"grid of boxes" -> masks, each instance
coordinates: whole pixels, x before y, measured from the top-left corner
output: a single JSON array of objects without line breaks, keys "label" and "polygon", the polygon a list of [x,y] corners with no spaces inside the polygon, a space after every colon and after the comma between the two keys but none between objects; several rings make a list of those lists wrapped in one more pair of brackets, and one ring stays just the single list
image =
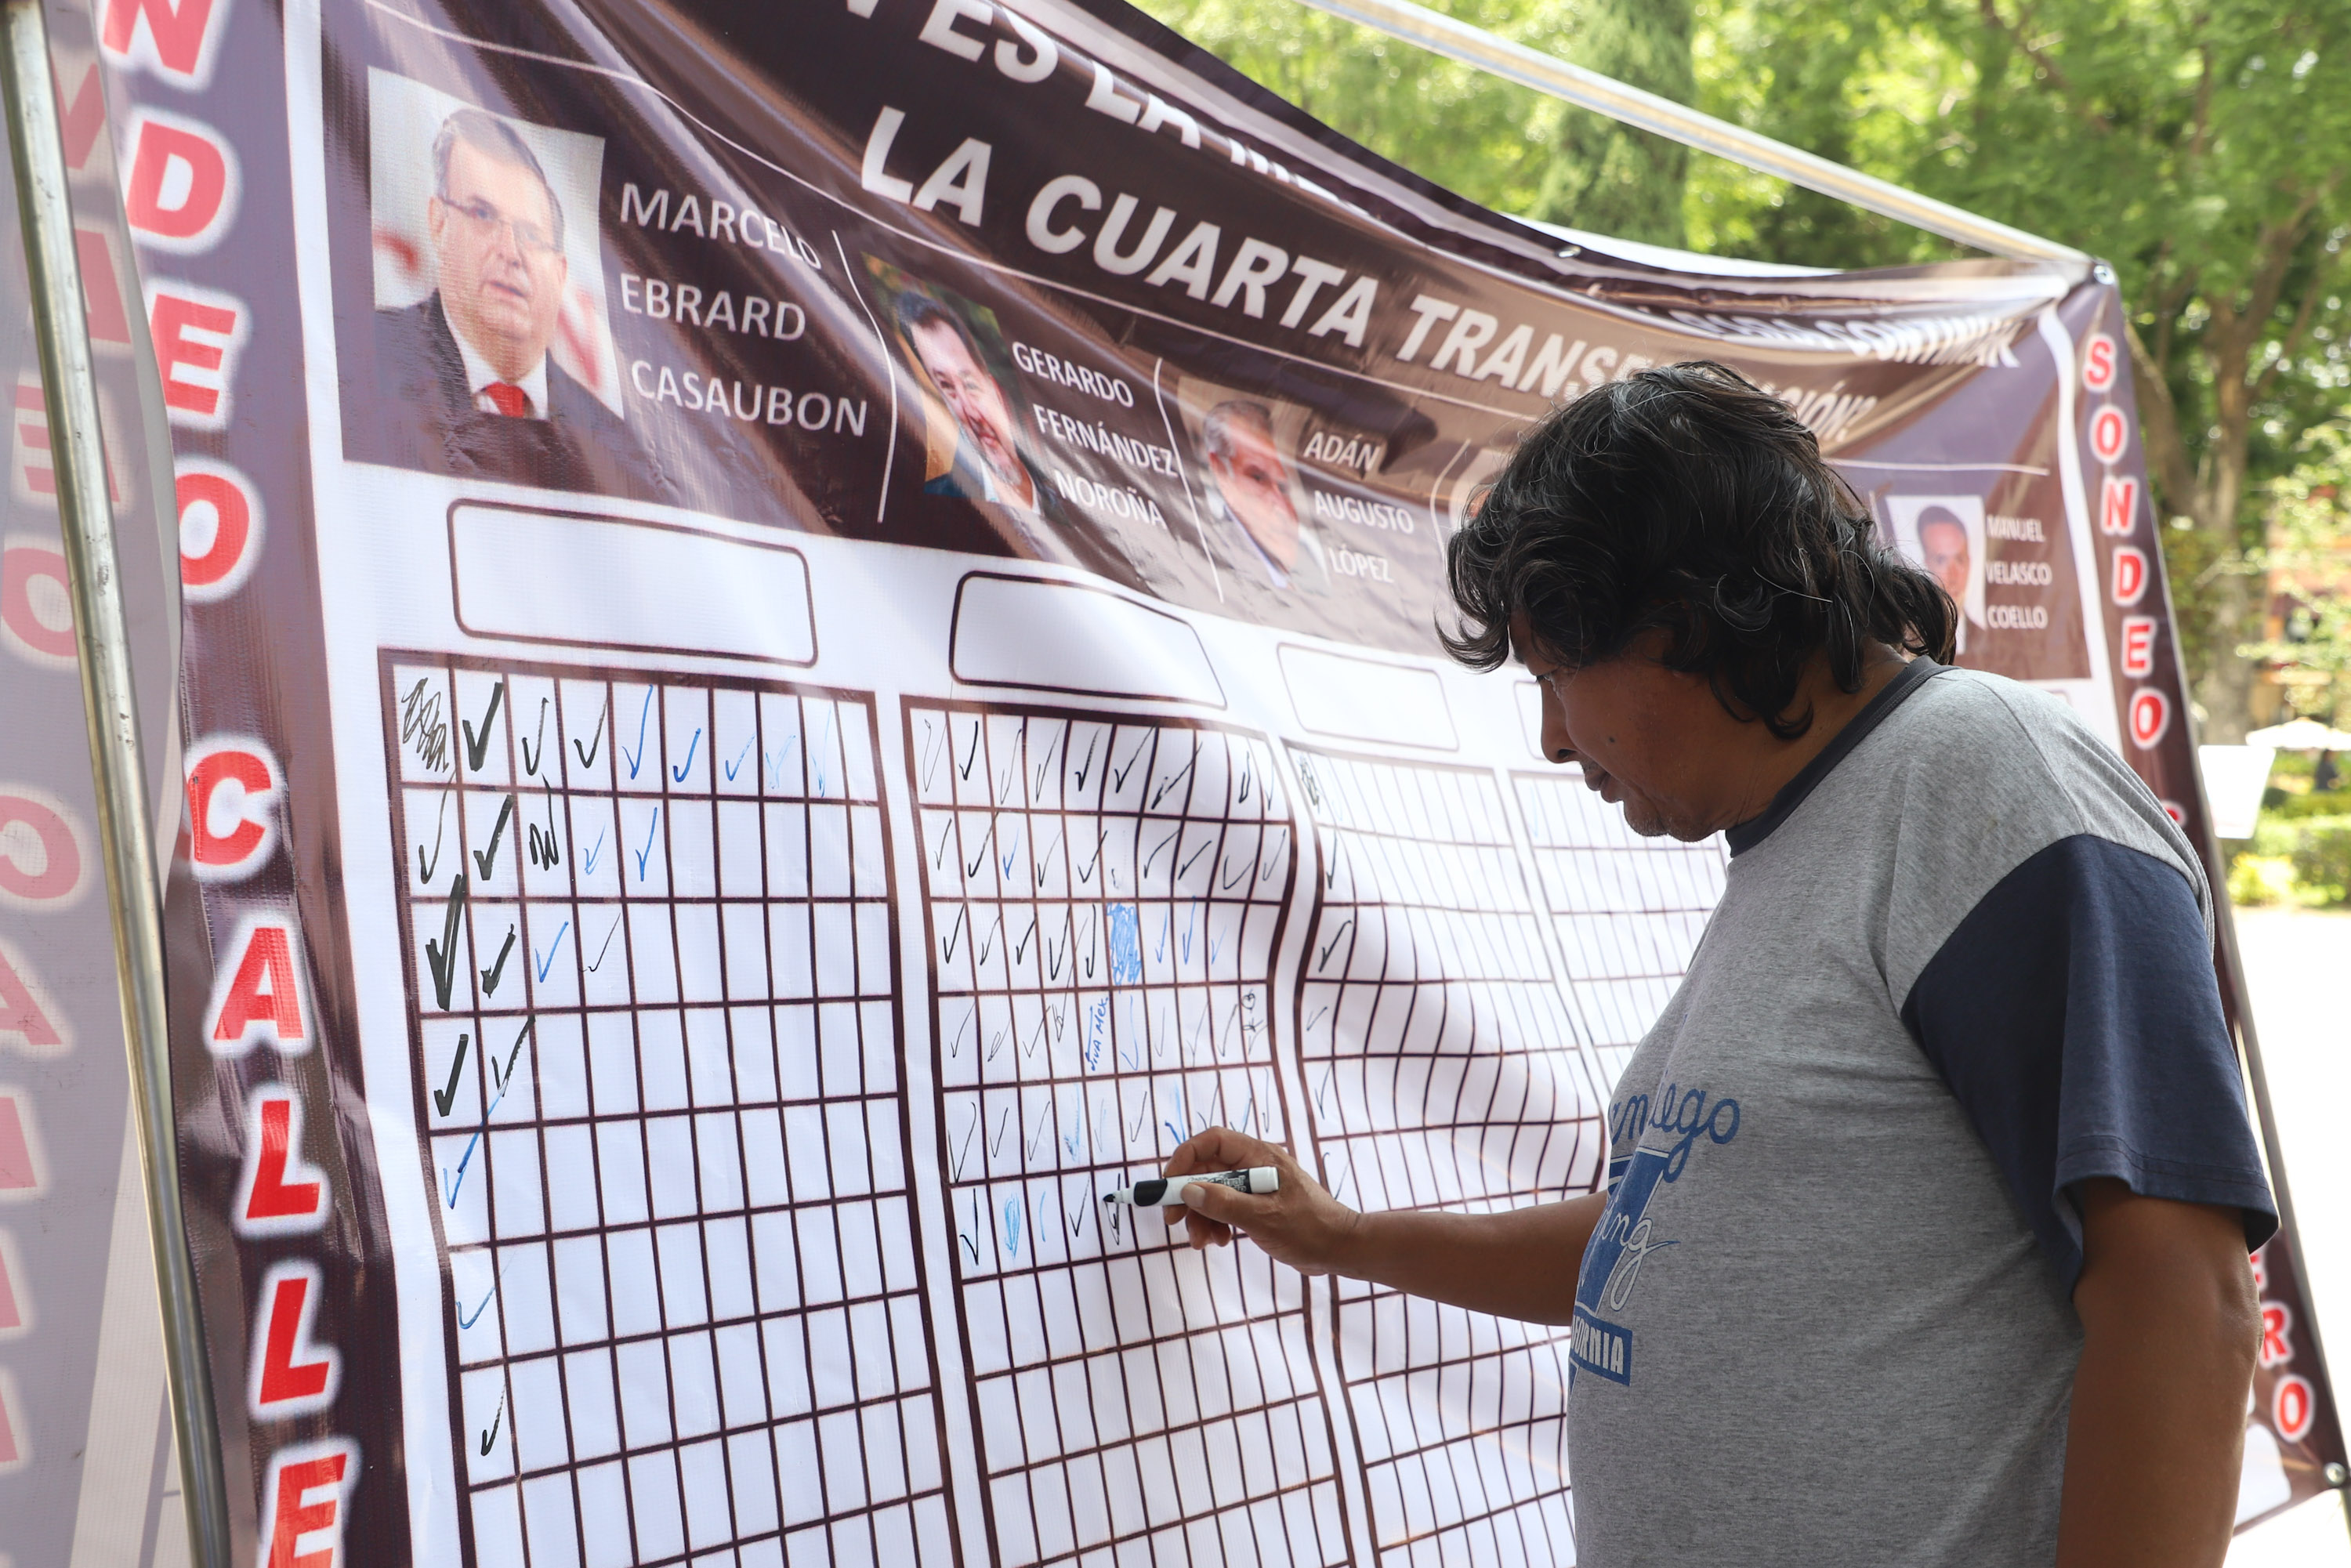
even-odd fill
[{"label": "grid of boxes", "polygon": [[775,684],[387,653],[381,656],[425,1170],[445,1250],[452,1406],[459,1425],[470,1562],[553,1568],[631,1564],[949,1563],[956,1554],[943,1473],[940,1408],[906,1170],[889,852],[870,697]]}]

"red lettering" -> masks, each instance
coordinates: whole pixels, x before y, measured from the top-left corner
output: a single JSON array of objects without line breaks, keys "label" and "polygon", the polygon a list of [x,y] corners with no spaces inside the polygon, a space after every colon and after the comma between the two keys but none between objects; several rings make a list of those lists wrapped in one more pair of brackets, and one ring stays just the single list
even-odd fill
[{"label": "red lettering", "polygon": [[2093,392],[2103,392],[2112,385],[2115,379],[2117,362],[2115,340],[2105,333],[2091,335],[2085,345],[2083,371],[2084,386]]},{"label": "red lettering", "polygon": [[253,1336],[256,1350],[249,1389],[252,1415],[258,1419],[276,1419],[319,1411],[331,1402],[339,1381],[340,1359],[333,1348],[315,1344],[312,1335],[319,1301],[324,1294],[322,1277],[314,1263],[297,1261],[274,1266],[265,1277],[260,1294],[260,1321]]},{"label": "red lettering", "polygon": [[0,632],[10,647],[31,663],[47,668],[70,669],[78,657],[71,614],[70,587],[65,559],[60,550],[38,543],[12,543],[0,548]]},{"label": "red lettering", "polygon": [[2155,640],[2158,623],[2151,616],[2127,616],[2122,620],[2120,641],[2121,647],[2120,664],[2125,676],[2143,679],[2153,673]]},{"label": "red lettering", "polygon": [[28,962],[0,943],[0,1045],[13,1038],[17,1048],[30,1056],[57,1055],[68,1048],[68,1041],[54,1019],[56,1009]]},{"label": "red lettering", "polygon": [[225,598],[243,585],[257,551],[260,517],[256,497],[244,477],[225,466],[198,459],[183,459],[176,482],[182,585],[190,598],[207,602]]},{"label": "red lettering", "polygon": [[2262,1336],[2258,1364],[2265,1368],[2285,1364],[2294,1358],[2290,1337],[2294,1319],[2291,1308],[2283,1302],[2264,1301],[2261,1303]]},{"label": "red lettering", "polygon": [[2298,1442],[2307,1435],[2314,1422],[2315,1412],[2314,1393],[2309,1382],[2298,1375],[2283,1374],[2277,1378],[2272,1396],[2272,1427],[2279,1437],[2288,1441]]},{"label": "red lettering", "polygon": [[[265,1538],[264,1568],[335,1568],[342,1557],[343,1504],[358,1477],[357,1448],[348,1439],[337,1438],[282,1449],[271,1461],[263,1497],[268,1524]],[[297,1552],[298,1539],[325,1537],[308,1552]]]},{"label": "red lettering", "polygon": [[2135,605],[2146,591],[2149,579],[2147,558],[2138,548],[2130,546],[2116,546],[2114,550],[2110,595],[2116,606]]},{"label": "red lettering", "polygon": [[19,1095],[14,1092],[0,1092],[0,1193],[37,1193],[42,1186],[37,1152],[29,1116]]},{"label": "red lettering", "polygon": [[246,1160],[235,1214],[237,1230],[246,1236],[278,1235],[315,1230],[322,1225],[327,1214],[326,1187],[322,1173],[302,1161],[300,1155],[301,1119],[299,1103],[284,1085],[270,1085],[256,1092],[249,1104]]},{"label": "red lettering", "polygon": [[2159,742],[2168,729],[2169,716],[2168,699],[2162,691],[2151,687],[2143,687],[2134,693],[2128,706],[2128,726],[2133,742],[2143,749],[2150,749]]},{"label": "red lettering", "polygon": [[97,63],[93,60],[85,70],[79,89],[68,95],[61,77],[55,77],[64,148],[70,170],[78,172],[83,170],[105,124],[105,103]]},{"label": "red lettering", "polygon": [[131,228],[164,249],[186,253],[208,248],[219,236],[234,209],[235,171],[231,153],[213,131],[196,122],[148,110],[137,117],[131,130],[131,165],[125,189],[125,211]]},{"label": "red lettering", "polygon": [[208,1040],[215,1053],[237,1056],[263,1040],[286,1052],[308,1050],[300,987],[290,925],[280,919],[256,918],[246,926],[235,963],[215,1002]]},{"label": "red lettering", "polygon": [[2110,464],[2119,459],[2127,443],[2128,435],[2127,420],[2119,409],[2110,405],[2100,408],[2092,418],[2090,434],[2092,449],[2101,462]]},{"label": "red lettering", "polygon": [[163,385],[165,404],[176,422],[202,428],[221,428],[227,423],[226,394],[231,374],[230,356],[242,345],[247,318],[243,305],[224,296],[205,295],[183,284],[172,284],[172,291],[153,290],[150,307],[151,330]]},{"label": "red lettering", "polygon": [[2266,1243],[2262,1248],[2251,1253],[2250,1260],[2253,1280],[2258,1292],[2265,1291],[2268,1284],[2265,1263]]},{"label": "red lettering", "polygon": [[102,48],[125,63],[141,64],[198,88],[205,85],[217,47],[220,23],[227,10],[226,0],[106,0],[99,31]]},{"label": "red lettering", "polygon": [[14,397],[14,465],[20,494],[29,497],[53,497],[56,493],[56,481],[43,389],[36,377],[28,371],[20,376]]},{"label": "red lettering", "polygon": [[2136,527],[2138,482],[2135,477],[2109,475],[2104,479],[2100,513],[2101,530],[2109,535],[2129,535]]},{"label": "red lettering", "polygon": [[77,228],[77,249],[89,331],[95,342],[123,346],[131,343],[130,322],[112,248],[104,234],[93,229]]},{"label": "red lettering", "polygon": [[274,845],[274,822],[256,812],[265,810],[280,790],[277,771],[266,752],[253,743],[230,740],[212,742],[193,749],[187,764],[186,783],[190,818],[190,853],[195,871],[207,880],[227,880],[248,875],[264,862]]},{"label": "red lettering", "polygon": [[39,906],[58,904],[71,900],[81,891],[83,858],[79,835],[58,802],[21,786],[0,791],[0,901]]}]

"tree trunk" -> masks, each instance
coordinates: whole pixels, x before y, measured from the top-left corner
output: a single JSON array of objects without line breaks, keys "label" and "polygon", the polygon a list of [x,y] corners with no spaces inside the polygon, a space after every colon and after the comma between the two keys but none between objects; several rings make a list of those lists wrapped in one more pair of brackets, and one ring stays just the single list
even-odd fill
[{"label": "tree trunk", "polygon": [[2237,652],[2239,644],[2257,639],[2259,629],[2250,622],[2258,608],[2260,579],[2236,566],[2237,555],[2232,547],[2224,560],[2228,562],[2208,590],[2204,601],[2210,622],[2208,667],[2196,686],[2197,700],[2203,712],[2199,738],[2211,744],[2241,744],[2252,724],[2252,696],[2256,676],[2255,664]]}]

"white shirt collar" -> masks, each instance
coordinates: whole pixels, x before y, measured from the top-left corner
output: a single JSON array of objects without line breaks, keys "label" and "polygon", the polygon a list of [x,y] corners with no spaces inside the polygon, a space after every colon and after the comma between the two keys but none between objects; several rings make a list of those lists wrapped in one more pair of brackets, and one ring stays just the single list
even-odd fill
[{"label": "white shirt collar", "polygon": [[[436,307],[440,308],[463,361],[468,389],[478,410],[494,413],[497,410],[484,394],[485,387],[507,380],[476,353],[448,318],[445,304],[436,298]],[[538,418],[548,418],[548,358],[544,352],[531,371],[512,383],[520,387],[528,399],[531,414]]]}]

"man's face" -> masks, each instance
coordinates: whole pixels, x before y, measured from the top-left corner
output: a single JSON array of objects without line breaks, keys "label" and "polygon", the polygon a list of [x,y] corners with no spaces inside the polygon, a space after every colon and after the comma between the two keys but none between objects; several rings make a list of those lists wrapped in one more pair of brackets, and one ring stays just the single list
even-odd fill
[{"label": "man's face", "polygon": [[1248,422],[1237,421],[1226,429],[1233,449],[1230,457],[1211,454],[1210,471],[1226,503],[1267,555],[1287,570],[1297,554],[1300,526],[1290,492],[1291,475],[1270,440]]},{"label": "man's face", "polygon": [[553,336],[569,273],[566,259],[554,245],[553,208],[547,190],[527,167],[497,159],[460,140],[452,147],[445,196],[436,195],[428,206],[428,222],[438,261],[440,295],[453,327],[470,347],[507,380],[519,381],[540,364]]},{"label": "man's face", "polygon": [[1627,825],[1639,835],[1697,841],[1738,821],[1749,785],[1730,761],[1740,726],[1724,710],[1705,676],[1673,671],[1657,661],[1668,640],[1662,631],[1645,633],[1614,659],[1570,671],[1534,640],[1522,614],[1511,622],[1513,646],[1541,690],[1543,754],[1556,763],[1580,763],[1586,784],[1612,804],[1621,804]]},{"label": "man's face", "polygon": [[914,329],[913,344],[925,372],[965,433],[1003,486],[1025,491],[1029,480],[1016,453],[1009,409],[1002,391],[993,376],[976,360],[961,334],[946,323],[928,323]]},{"label": "man's face", "polygon": [[1970,554],[1967,531],[1962,524],[1938,519],[1926,523],[1917,530],[1925,566],[1941,582],[1956,604],[1966,605],[1970,576]]}]

